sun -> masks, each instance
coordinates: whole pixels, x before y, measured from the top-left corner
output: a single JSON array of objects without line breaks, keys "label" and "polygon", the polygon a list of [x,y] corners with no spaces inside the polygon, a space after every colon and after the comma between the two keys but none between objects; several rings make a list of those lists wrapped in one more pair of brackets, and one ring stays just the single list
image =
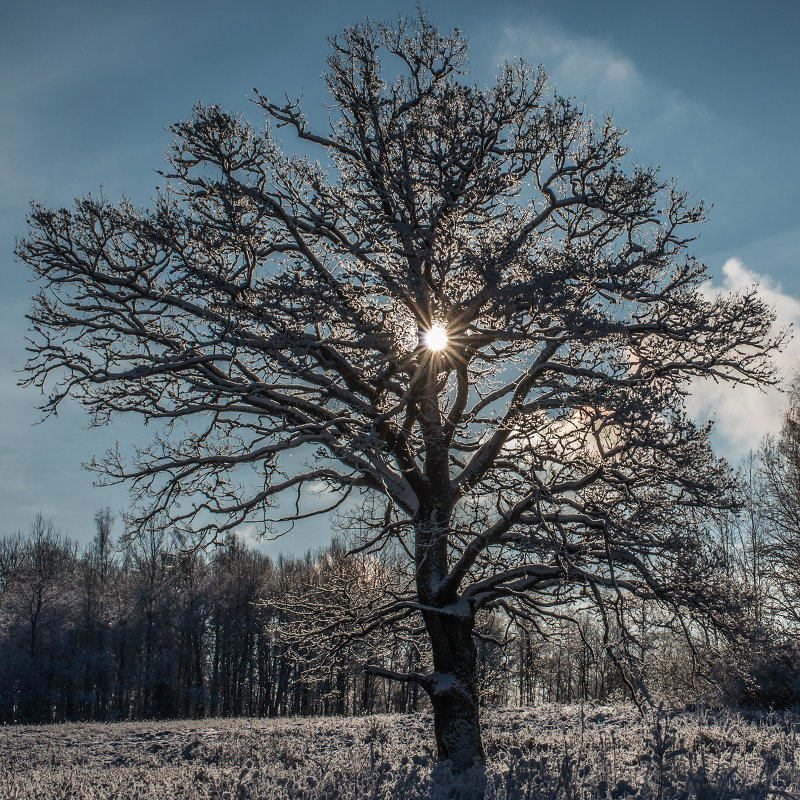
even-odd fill
[{"label": "sun", "polygon": [[448,345],[448,335],[445,326],[438,324],[434,324],[431,328],[423,333],[423,342],[426,348],[433,351],[441,351]]}]

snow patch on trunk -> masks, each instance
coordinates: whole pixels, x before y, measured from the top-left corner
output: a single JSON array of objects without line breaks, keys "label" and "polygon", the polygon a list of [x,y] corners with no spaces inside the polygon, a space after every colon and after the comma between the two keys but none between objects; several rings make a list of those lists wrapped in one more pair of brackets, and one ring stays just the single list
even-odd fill
[{"label": "snow patch on trunk", "polygon": [[447,692],[458,690],[463,690],[463,684],[454,674],[446,673],[434,672],[432,676],[432,692],[435,694],[443,694]]}]

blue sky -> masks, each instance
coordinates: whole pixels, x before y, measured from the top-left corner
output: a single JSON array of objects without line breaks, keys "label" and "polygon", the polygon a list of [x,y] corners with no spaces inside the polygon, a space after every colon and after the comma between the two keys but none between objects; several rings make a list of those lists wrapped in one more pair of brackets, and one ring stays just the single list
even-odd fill
[{"label": "blue sky", "polygon": [[[123,509],[127,495],[123,489],[95,489],[79,464],[118,440],[124,447],[151,435],[134,421],[120,421],[111,428],[89,431],[79,408],[67,405],[57,418],[36,427],[38,393],[15,386],[24,360],[25,314],[33,289],[24,266],[13,261],[14,239],[24,233],[27,203],[32,197],[57,207],[102,186],[107,197],[115,199],[124,193],[138,204],[148,204],[169,139],[166,126],[186,116],[198,100],[256,115],[245,99],[253,87],[273,97],[302,95],[310,118],[324,122],[322,73],[329,35],[368,16],[387,19],[414,12],[415,4],[376,1],[234,2],[71,2],[4,0],[0,20],[0,261],[3,267],[0,348],[0,535],[24,529],[40,510],[68,534],[85,541],[91,537],[93,512],[101,506]],[[633,3],[614,0],[463,2],[432,0],[424,5],[440,27],[460,27],[471,41],[472,80],[488,83],[502,59],[520,56],[544,65],[560,92],[577,97],[594,113],[613,112],[618,123],[629,130],[634,161],[661,165],[664,173],[715,207],[693,252],[711,266],[715,288],[734,288],[758,279],[785,323],[800,322],[800,236],[797,145],[800,128],[800,52],[795,40],[800,26],[800,4],[778,0],[756,3],[720,0]],[[714,386],[700,386],[690,402],[691,411],[704,418],[717,411],[719,448],[735,460],[776,427],[783,399],[775,393],[731,393]],[[325,522],[315,522],[268,546],[269,551],[297,552],[324,543],[329,534]],[[780,368],[789,376],[800,356],[797,341],[780,359]]]}]

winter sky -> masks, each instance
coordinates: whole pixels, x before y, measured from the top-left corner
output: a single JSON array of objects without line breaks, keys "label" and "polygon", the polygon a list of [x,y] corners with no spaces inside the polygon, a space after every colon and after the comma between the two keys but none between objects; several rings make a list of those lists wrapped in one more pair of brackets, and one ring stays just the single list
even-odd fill
[{"label": "winter sky", "polygon": [[[36,427],[38,392],[16,386],[24,360],[25,315],[33,289],[25,268],[12,257],[15,238],[24,233],[27,202],[34,198],[56,207],[100,187],[112,201],[122,194],[145,206],[159,180],[155,173],[169,144],[168,124],[186,117],[197,100],[256,115],[246,98],[254,86],[270,97],[301,96],[312,121],[324,122],[322,72],[327,51],[326,37],[366,17],[391,20],[415,10],[415,3],[357,0],[276,2],[272,0],[92,2],[81,0],[4,0],[0,21],[0,256],[3,269],[0,333],[0,535],[26,529],[35,512],[41,511],[66,533],[85,542],[93,535],[93,512],[104,505],[122,510],[128,498],[123,488],[96,489],[80,464],[119,440],[124,449],[153,435],[136,421],[121,420],[110,428],[91,430],[78,406],[66,404],[58,417]],[[460,27],[471,41],[472,80],[487,84],[505,57],[543,64],[560,93],[578,97],[595,114],[611,111],[628,131],[636,162],[661,165],[664,174],[714,206],[693,252],[710,266],[714,280],[708,291],[736,289],[757,282],[777,309],[781,324],[800,326],[800,248],[798,132],[800,128],[800,4],[786,0],[678,0],[637,3],[626,0],[567,0],[557,3],[534,0],[431,0],[423,5],[441,28]],[[689,408],[700,419],[716,416],[718,450],[736,461],[778,427],[784,400],[780,393],[726,389],[712,384],[698,387]],[[300,552],[325,543],[330,533],[323,520],[299,528],[265,548],[270,552]],[[800,361],[800,334],[778,360],[783,374],[789,378]]]}]

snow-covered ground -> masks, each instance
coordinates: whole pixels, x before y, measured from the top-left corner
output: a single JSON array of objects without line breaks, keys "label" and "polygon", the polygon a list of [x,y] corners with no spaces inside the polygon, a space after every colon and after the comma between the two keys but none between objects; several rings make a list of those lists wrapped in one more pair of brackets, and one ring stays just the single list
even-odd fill
[{"label": "snow-covered ground", "polygon": [[[431,720],[429,716],[396,715],[355,718],[225,719],[104,724],[70,724],[0,728],[0,800],[44,799],[85,800],[100,798],[171,800],[244,800],[294,798],[344,800],[427,798],[459,795],[442,777],[432,786]],[[797,748],[800,714],[762,715],[651,712],[642,719],[633,707],[586,705],[486,711],[484,740],[489,758],[486,798],[521,798],[714,798],[724,800],[735,798],[800,797],[800,766]]]}]

